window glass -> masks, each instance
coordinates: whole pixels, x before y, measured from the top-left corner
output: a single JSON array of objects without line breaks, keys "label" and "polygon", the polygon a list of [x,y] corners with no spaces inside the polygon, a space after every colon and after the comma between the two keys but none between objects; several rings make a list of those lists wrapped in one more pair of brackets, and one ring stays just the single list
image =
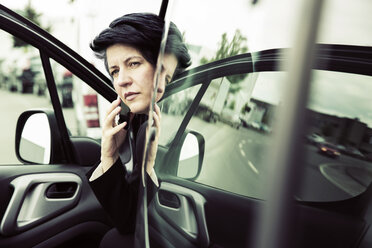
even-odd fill
[{"label": "window glass", "polygon": [[304,166],[304,175],[303,186],[298,194],[301,199],[312,201],[329,201],[346,199],[357,195],[365,191],[366,187],[372,182],[372,166],[371,162],[372,146],[371,142],[372,132],[372,108],[370,104],[371,100],[372,78],[368,76],[346,73],[326,71],[314,71],[307,111],[309,128],[305,140],[305,146],[306,158]]},{"label": "window glass", "polygon": [[372,19],[368,17],[372,7],[372,1],[356,0],[351,2],[346,0],[341,1],[339,0],[329,0],[324,2],[318,38],[318,43],[348,44],[351,45],[370,46],[372,43],[372,38],[371,34],[372,24]]},{"label": "window glass", "polygon": [[106,111],[109,105],[109,102],[83,81],[72,73],[67,69],[53,60],[52,61],[53,72],[61,105],[67,128],[71,136],[86,136],[97,140],[98,142],[101,138],[101,126],[103,122]]},{"label": "window glass", "polygon": [[161,134],[159,140],[159,145],[166,146],[172,141],[182,121],[198,91],[200,89],[200,85],[197,85],[172,95],[166,98],[158,104],[161,109],[162,113],[161,128]]},{"label": "window glass", "polygon": [[201,173],[195,180],[197,182],[242,195],[257,198],[264,198],[262,181],[267,175],[268,168],[264,165],[272,137],[274,116],[280,98],[278,84],[284,73],[280,72],[270,73],[254,73],[241,75],[243,80],[236,85],[231,81],[231,77],[224,77],[215,79],[211,82],[187,128],[201,134],[205,140],[205,153]]},{"label": "window glass", "polygon": [[0,111],[1,118],[0,125],[0,138],[1,142],[0,157],[0,164],[3,165],[20,163],[17,158],[15,152],[15,136],[17,121],[21,113],[29,109],[45,108],[52,109],[51,103],[48,97],[48,91],[46,86],[46,82],[39,54],[39,50],[19,39],[1,30],[0,31],[0,40],[1,44],[0,49]]},{"label": "window glass", "polygon": [[[196,182],[245,196],[263,198],[262,184],[266,177],[267,169],[264,165],[264,159],[268,154],[276,107],[279,103],[281,90],[280,83],[283,73],[258,73],[244,74],[232,66],[222,71],[208,66],[204,67],[201,73],[213,79],[209,85],[189,123],[187,129],[198,133],[205,139],[205,152],[201,172],[197,178],[191,179]],[[169,12],[171,20],[177,25],[182,32],[193,62],[190,69],[224,59],[226,63],[234,56],[245,54],[256,49],[259,41],[255,40],[259,27],[263,22],[257,14],[261,9],[261,5],[251,1],[237,0],[232,4],[228,1],[175,1],[173,6]],[[161,124],[167,128],[165,132],[162,128],[162,135],[168,135],[178,130],[180,121],[170,124],[164,117]],[[190,106],[196,95],[196,91],[185,105]],[[233,70],[237,74],[221,77],[216,75],[231,74]],[[173,126],[177,129],[169,133],[168,126]],[[175,95],[169,102],[179,98]],[[167,144],[164,139],[162,144]],[[177,108],[177,104],[171,104]],[[234,63],[238,65],[239,61]]]},{"label": "window glass", "polygon": [[[201,134],[205,140],[205,153],[201,173],[194,181],[200,183],[246,196],[258,198],[265,198],[263,190],[263,183],[273,165],[266,164],[275,132],[275,124],[279,117],[274,116],[281,106],[283,89],[285,82],[285,72],[266,72],[247,75],[247,79],[235,91],[227,77],[215,79],[211,82],[187,128]],[[301,186],[296,195],[297,200],[308,201],[333,201],[345,199],[355,196],[365,191],[367,187],[372,181],[372,120],[369,89],[372,85],[371,77],[347,73],[314,70],[314,74],[306,113],[308,126],[307,133],[303,139],[305,155],[301,167],[303,174]]]},{"label": "window glass", "polygon": [[250,36],[255,26],[251,20],[253,16],[251,15],[253,7],[249,1],[241,0],[236,0],[233,5],[228,1],[216,1],[210,0],[202,1],[193,0],[189,1],[174,1],[173,7],[168,11],[172,20],[182,32],[192,58],[192,64],[190,68],[224,58],[244,53],[251,49],[250,45],[252,41]]}]

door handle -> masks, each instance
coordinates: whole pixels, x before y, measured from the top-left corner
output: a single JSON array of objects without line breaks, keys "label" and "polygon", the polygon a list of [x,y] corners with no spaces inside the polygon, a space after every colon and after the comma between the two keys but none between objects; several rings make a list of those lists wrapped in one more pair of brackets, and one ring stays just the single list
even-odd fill
[{"label": "door handle", "polygon": [[168,207],[178,209],[181,205],[181,203],[179,197],[175,194],[171,192],[163,190],[159,190],[158,193],[159,200],[160,204]]},{"label": "door handle", "polygon": [[199,247],[205,248],[209,247],[210,241],[205,216],[204,206],[206,201],[204,197],[199,193],[190,189],[182,187],[181,186],[166,182],[162,182],[159,190],[157,194],[155,206],[160,215],[166,218],[175,228],[179,229],[191,239],[197,242]]},{"label": "door handle", "polygon": [[46,193],[46,197],[50,199],[56,199],[67,198],[71,198],[75,193],[77,189],[78,184],[74,182],[63,182],[59,183],[54,183],[50,185],[47,189]]},{"label": "door handle", "polygon": [[11,181],[10,185],[14,188],[13,194],[2,219],[0,225],[0,233],[5,236],[9,236],[28,229],[59,214],[66,211],[76,205],[80,196],[82,181],[78,175],[71,173],[42,173],[38,174],[32,174],[20,176]]}]

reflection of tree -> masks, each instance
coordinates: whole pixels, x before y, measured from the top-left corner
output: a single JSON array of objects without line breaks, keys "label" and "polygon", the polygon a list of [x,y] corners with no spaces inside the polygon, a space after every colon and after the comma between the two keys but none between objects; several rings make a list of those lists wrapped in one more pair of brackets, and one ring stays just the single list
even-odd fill
[{"label": "reflection of tree", "polygon": [[[24,10],[20,11],[21,15],[32,22],[39,26],[41,26],[40,21],[41,13],[37,13],[37,11],[33,8],[31,4],[31,0],[29,0],[27,5],[25,6]],[[18,38],[14,36],[13,37],[13,47],[27,47],[29,44]],[[51,28],[49,25],[48,27],[44,28],[47,32],[50,32]]]},{"label": "reflection of tree", "polygon": [[[207,57],[202,57],[200,61],[201,64],[205,64],[214,61],[222,59],[240,54],[244,53],[248,51],[248,47],[246,45],[247,38],[242,35],[240,30],[238,28],[235,32],[234,36],[230,42],[227,36],[227,33],[223,33],[221,39],[219,43],[219,47],[214,57],[210,59],[205,58]],[[235,75],[229,76],[226,78],[231,82],[230,92],[237,92],[240,88],[239,83],[244,80],[247,74],[239,74]]]}]

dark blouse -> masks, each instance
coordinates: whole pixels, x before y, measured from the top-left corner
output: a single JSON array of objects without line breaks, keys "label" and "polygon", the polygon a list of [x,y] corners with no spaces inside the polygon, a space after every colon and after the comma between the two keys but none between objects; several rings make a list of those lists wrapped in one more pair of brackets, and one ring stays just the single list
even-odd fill
[{"label": "dark blouse", "polygon": [[[135,228],[138,200],[142,200],[142,193],[139,197],[140,178],[141,174],[142,156],[145,143],[147,121],[146,121],[139,125],[133,125],[134,140],[131,147],[135,147],[133,154],[133,162],[134,166],[131,174],[129,174],[119,158],[106,172],[96,179],[90,182],[90,185],[97,198],[119,232],[123,234],[126,233],[134,233]],[[147,202],[149,203],[152,199],[158,189],[146,171],[145,176],[147,192]],[[87,177],[89,178],[100,162],[87,173]],[[125,138],[128,139],[129,135]],[[134,128],[135,126],[140,128]]]}]

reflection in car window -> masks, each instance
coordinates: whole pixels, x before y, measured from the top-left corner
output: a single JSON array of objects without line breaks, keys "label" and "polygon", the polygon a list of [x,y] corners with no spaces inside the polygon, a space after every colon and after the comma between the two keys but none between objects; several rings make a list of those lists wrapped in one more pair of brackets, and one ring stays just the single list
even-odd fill
[{"label": "reflection in car window", "polygon": [[[239,87],[232,87],[228,77],[218,78],[211,82],[187,128],[201,134],[205,140],[205,153],[201,173],[194,181],[200,183],[246,196],[264,199],[263,182],[271,167],[265,163],[275,131],[276,115],[281,105],[285,72],[262,72],[248,75]],[[304,201],[332,201],[346,199],[357,195],[366,190],[372,179],[372,124],[369,89],[372,85],[371,77],[347,73],[314,70],[313,80],[308,105],[308,133],[303,137],[305,153],[305,158],[302,170],[304,175],[302,185],[296,195],[296,199]],[[179,105],[175,104],[176,109],[172,112],[182,111],[177,109]]]},{"label": "reflection in car window", "polygon": [[46,81],[39,54],[39,50],[28,44],[1,30],[0,33],[0,100],[1,98],[0,111],[1,118],[0,127],[0,139],[2,143],[0,151],[0,164],[18,164],[20,163],[16,157],[15,150],[15,138],[16,126],[19,115],[28,109],[43,108],[53,109],[50,102],[46,85]]},{"label": "reflection in car window", "polygon": [[[267,153],[271,138],[273,119],[276,107],[272,100],[277,96],[267,99],[262,99],[258,91],[253,90],[257,88],[267,87],[270,83],[264,75],[261,79],[259,74],[254,73],[249,75],[245,74],[244,80],[239,83],[239,87],[235,86],[228,77],[218,78],[211,82],[187,128],[195,131],[201,134],[205,140],[205,152],[202,169],[199,177],[194,180],[197,182],[246,196],[257,198],[264,198],[262,181],[268,172],[264,165],[264,159]],[[282,73],[277,72],[274,78],[271,74],[271,79],[278,79]]]},{"label": "reflection in car window", "polygon": [[372,108],[369,104],[371,100],[372,78],[368,76],[337,72],[323,71],[314,71],[308,107],[308,132],[305,138],[305,143],[306,158],[304,166],[304,182],[299,194],[300,199],[311,201],[329,201],[345,199],[355,196],[365,191],[367,186],[372,182],[372,166],[371,162],[372,146]]},{"label": "reflection in car window", "polygon": [[[193,181],[249,197],[265,198],[262,187],[268,173],[275,165],[266,164],[264,158],[269,156],[270,148],[275,132],[275,125],[282,116],[275,116],[281,105],[286,73],[282,72],[262,72],[247,74],[232,75],[215,79],[211,82],[187,128],[201,134],[205,140],[205,153],[201,173]],[[296,195],[296,199],[304,201],[332,201],[346,199],[357,195],[364,191],[371,181],[372,175],[369,165],[372,160],[372,133],[369,118],[371,118],[369,89],[371,82],[370,77],[347,73],[324,71],[314,71],[308,104],[307,115],[308,131],[302,138],[306,157],[301,170],[304,174],[302,185]],[[294,11],[288,9],[286,4],[271,1],[257,6],[257,10],[269,5],[271,10],[267,16],[266,25],[270,24],[268,29],[262,29],[260,36],[252,36],[251,23],[262,25],[266,23],[250,22],[253,12],[250,7],[239,2],[232,7],[225,2],[222,14],[217,3],[213,3],[214,7],[210,16],[200,12],[206,2],[198,3],[201,7],[191,11],[184,11],[188,6],[177,0],[171,19],[178,24],[184,35],[192,56],[193,68],[221,59],[263,48],[281,48],[292,47]],[[358,1],[350,7],[351,15],[344,15],[350,9],[337,1],[329,1],[332,3],[326,7],[325,13],[328,17],[321,24],[321,30],[318,40],[323,43],[340,44],[370,45],[370,21],[354,18],[362,6],[367,6],[364,1]],[[344,29],[339,29],[339,19],[348,27],[352,35],[345,35]],[[235,40],[240,40],[237,51],[228,52],[229,45],[233,46]],[[292,13],[285,16],[280,10],[285,9]],[[226,22],[226,18],[234,21]],[[322,53],[323,58],[329,56]]]},{"label": "reflection in car window", "polygon": [[[187,128],[201,134],[205,140],[205,153],[201,173],[194,181],[235,193],[251,197],[263,198],[261,180],[265,174],[262,168],[262,159],[267,151],[266,147],[269,142],[272,128],[269,116],[273,114],[269,111],[265,112],[265,103],[259,98],[253,98],[256,80],[264,85],[258,88],[258,96],[263,88],[268,88],[265,77],[261,80],[258,73],[240,74],[228,76],[215,78],[209,85]],[[233,5],[226,1],[176,1],[171,14],[171,18],[182,31],[192,58],[191,68],[193,68],[237,55],[247,53],[250,48],[249,32],[254,24],[250,21],[251,17],[252,5],[246,1],[235,1]],[[165,145],[172,141],[173,135],[178,129],[185,114],[182,105],[189,107],[193,101],[200,87],[189,90],[193,94],[180,92],[165,100],[170,102],[174,113],[180,112],[179,121],[167,122],[168,113],[163,115],[162,125],[167,127],[162,129],[162,138],[160,144]],[[182,104],[177,103],[182,99]],[[204,84],[210,83],[207,80]],[[209,7],[213,5],[213,10]]]},{"label": "reflection in car window", "polygon": [[[233,5],[226,1],[219,1],[207,0],[203,1],[192,0],[188,1],[176,1],[170,14],[173,22],[177,24],[181,31],[182,31],[190,53],[192,57],[192,63],[191,68],[213,61],[239,54],[247,52],[249,48],[249,44],[248,35],[249,31],[254,25],[250,20],[251,5],[246,0],[235,0]],[[213,5],[213,11],[211,8]]]},{"label": "reflection in car window", "polygon": [[187,89],[178,93],[174,94],[160,102],[159,105],[161,109],[162,113],[162,120],[161,125],[162,125],[161,129],[163,130],[159,138],[159,144],[165,146],[169,144],[176,133],[184,117],[197,93],[201,86],[199,85]]}]

